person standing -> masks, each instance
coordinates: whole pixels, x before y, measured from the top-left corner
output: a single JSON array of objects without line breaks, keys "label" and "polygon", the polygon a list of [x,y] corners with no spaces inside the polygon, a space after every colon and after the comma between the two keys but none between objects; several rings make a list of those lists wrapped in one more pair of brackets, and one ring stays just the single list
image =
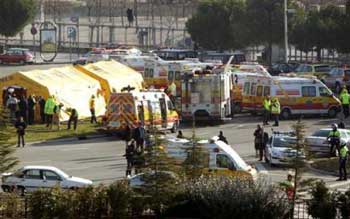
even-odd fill
[{"label": "person standing", "polygon": [[269,120],[271,108],[271,103],[270,96],[266,96],[263,101],[263,106],[264,110],[263,117],[263,125],[269,125]]},{"label": "person standing", "polygon": [[219,131],[218,140],[223,142],[227,144],[228,144],[228,142],[226,138],[223,134],[223,131]]},{"label": "person standing", "polygon": [[331,144],[330,151],[331,156],[336,154],[336,150],[340,149],[339,148],[340,140],[340,131],[339,133],[337,124],[332,124],[332,131],[330,131],[330,132],[327,139],[330,144]]},{"label": "person standing", "polygon": [[71,109],[69,109],[70,115],[68,122],[68,125],[67,129],[70,130],[71,126],[72,121],[73,123],[73,127],[75,131],[77,129],[78,115],[79,117],[77,110],[73,108]]},{"label": "person standing", "polygon": [[95,121],[96,124],[97,122],[95,111],[95,97],[96,96],[92,95],[89,101],[89,105],[91,114],[91,118],[90,122],[92,125]]},{"label": "person standing", "polygon": [[[260,148],[262,147],[263,141],[263,136],[264,132],[260,125],[258,123],[257,128],[254,132],[254,138],[255,136],[254,143],[256,153],[256,157],[258,157],[258,153],[260,152]],[[260,157],[262,157],[261,155]]]},{"label": "person standing", "polygon": [[52,129],[53,117],[54,113],[54,109],[56,105],[53,94],[52,96],[49,97],[45,103],[44,111],[46,118],[46,127],[50,129]]},{"label": "person standing", "polygon": [[38,101],[40,111],[41,123],[44,124],[46,120],[45,115],[45,103],[46,103],[45,99],[41,96],[39,96]]},{"label": "person standing", "polygon": [[131,140],[130,144],[127,145],[125,155],[123,156],[125,156],[127,161],[127,165],[126,176],[128,176],[132,174],[132,170],[134,163],[135,147],[135,141],[133,140]]},{"label": "person standing", "polygon": [[17,115],[23,117],[23,119],[27,124],[28,120],[28,103],[24,95],[20,98],[18,105],[19,111],[19,115]]},{"label": "person standing", "polygon": [[280,105],[280,103],[277,97],[274,97],[271,104],[271,112],[274,118],[275,122],[273,126],[279,126],[279,118],[281,110]]},{"label": "person standing", "polygon": [[25,130],[27,126],[23,118],[23,117],[19,116],[15,124],[15,127],[17,131],[18,140],[17,147],[20,147],[22,141],[22,147],[26,146],[25,145],[24,134],[25,136]]},{"label": "person standing", "polygon": [[28,98],[27,103],[28,101],[28,125],[32,125],[34,122],[35,114],[35,110],[36,102],[35,97],[34,95],[30,95]]},{"label": "person standing", "polygon": [[62,109],[64,105],[61,103],[59,103],[59,104],[55,106],[54,111],[54,116],[53,116],[54,118],[53,119],[55,124],[57,125],[57,129],[60,130],[60,126],[61,124],[60,122]]},{"label": "person standing", "polygon": [[6,103],[6,105],[10,112],[10,119],[12,123],[16,122],[16,113],[18,110],[18,99],[17,99],[15,94],[13,93],[14,94],[10,95]]},{"label": "person standing", "polygon": [[337,181],[345,180],[346,182],[347,178],[346,163],[347,163],[348,155],[349,151],[346,142],[342,142],[340,146],[339,155],[339,179],[338,177]]},{"label": "person standing", "polygon": [[349,116],[349,110],[350,96],[347,90],[346,89],[342,91],[340,95],[340,99],[342,104],[342,108],[344,116],[344,117],[346,120]]},{"label": "person standing", "polygon": [[140,147],[142,152],[143,151],[145,135],[145,130],[141,122],[140,123],[139,121],[138,126],[134,131],[134,138],[136,141],[136,149],[138,150]]}]

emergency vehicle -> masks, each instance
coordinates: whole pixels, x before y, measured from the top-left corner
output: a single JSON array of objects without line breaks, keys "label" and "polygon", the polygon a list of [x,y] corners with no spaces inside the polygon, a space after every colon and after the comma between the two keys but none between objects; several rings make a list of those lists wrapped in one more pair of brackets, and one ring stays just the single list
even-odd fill
[{"label": "emergency vehicle", "polygon": [[151,59],[151,57],[150,56],[134,55],[110,55],[110,58],[119,62],[139,72],[143,74],[146,60]]},{"label": "emergency vehicle", "polygon": [[[255,180],[257,179],[257,171],[246,163],[231,146],[221,141],[219,141],[217,136],[216,136],[208,140],[201,140],[196,142],[196,147],[201,148],[206,165],[204,168],[208,170],[216,173],[236,176],[240,177],[244,177]],[[177,164],[182,164],[186,159],[190,150],[193,146],[193,142],[187,139],[171,138],[167,138],[164,142],[164,148],[169,157],[174,159]]]},{"label": "emergency vehicle", "polygon": [[263,76],[259,77],[254,76],[244,83],[243,92],[243,98],[242,102],[243,108],[255,113],[263,110],[263,98],[266,96],[276,97],[279,99],[281,106],[281,112],[280,117],[283,119],[289,119],[292,115],[309,114],[328,114],[329,117],[335,117],[341,104],[340,102],[326,86],[319,80],[315,77],[291,77],[274,77],[268,78]]},{"label": "emergency vehicle", "polygon": [[168,96],[164,92],[158,91],[130,91],[132,92],[118,93],[112,93],[107,108],[105,125],[107,130],[114,131],[124,131],[127,125],[132,129],[137,127],[140,122],[144,125],[145,129],[153,127],[159,130],[170,130],[175,133],[179,124],[179,117],[172,104]]},{"label": "emergency vehicle", "polygon": [[196,120],[212,120],[221,121],[231,117],[230,92],[231,87],[230,74],[224,71],[217,70],[219,71],[201,70],[195,70],[191,73],[187,73],[182,83],[182,109],[181,113],[182,119],[186,119],[191,120],[195,117]]}]

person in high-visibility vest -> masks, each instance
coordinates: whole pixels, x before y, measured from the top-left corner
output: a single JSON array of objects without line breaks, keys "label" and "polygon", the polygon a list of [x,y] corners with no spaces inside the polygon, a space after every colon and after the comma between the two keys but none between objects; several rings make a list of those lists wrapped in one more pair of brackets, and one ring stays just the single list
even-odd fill
[{"label": "person in high-visibility vest", "polygon": [[168,86],[169,93],[169,97],[172,102],[173,106],[175,106],[176,102],[176,94],[177,96],[176,90],[176,88],[177,90],[176,85],[174,81]]},{"label": "person in high-visibility vest", "polygon": [[95,97],[96,96],[92,95],[89,101],[89,106],[91,114],[91,118],[90,123],[95,123],[93,122],[97,123],[97,121],[95,111]]},{"label": "person in high-visibility vest", "polygon": [[347,90],[346,89],[342,91],[340,95],[340,99],[342,104],[342,106],[344,117],[345,119],[349,117],[349,110],[350,96]]},{"label": "person in high-visibility vest", "polygon": [[340,147],[339,154],[339,177],[336,181],[347,180],[346,162],[347,162],[349,150],[348,149],[347,144],[346,142],[342,142]]},{"label": "person in high-visibility vest", "polygon": [[338,125],[336,124],[332,124],[332,131],[330,131],[330,132],[327,139],[330,144],[331,144],[330,153],[331,155],[335,155],[335,147],[338,151],[339,147],[340,141],[340,133],[338,129]]},{"label": "person in high-visibility vest", "polygon": [[44,111],[46,118],[46,127],[50,129],[52,129],[53,119],[54,111],[56,104],[56,102],[53,95],[47,99],[47,100],[45,104]]},{"label": "person in high-visibility vest", "polygon": [[264,114],[263,121],[263,125],[267,125],[270,123],[268,123],[270,115],[271,109],[271,101],[270,96],[266,96],[263,101]]},{"label": "person in high-visibility vest", "polygon": [[271,108],[271,112],[274,117],[275,123],[273,126],[279,126],[279,117],[281,110],[280,103],[277,97],[275,97],[272,99]]}]

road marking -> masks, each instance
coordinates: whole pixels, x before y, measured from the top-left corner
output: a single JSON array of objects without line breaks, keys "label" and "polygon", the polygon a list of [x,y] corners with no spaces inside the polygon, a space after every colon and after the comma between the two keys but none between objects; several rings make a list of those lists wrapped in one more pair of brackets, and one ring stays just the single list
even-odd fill
[{"label": "road marking", "polygon": [[327,187],[332,188],[344,186],[350,184],[350,181],[345,181],[343,182],[342,182],[331,184]]},{"label": "road marking", "polygon": [[88,148],[68,148],[66,149],[61,149],[61,151],[73,151],[84,150],[88,150]]},{"label": "road marking", "polygon": [[52,161],[50,160],[40,160],[38,161],[32,161],[22,162],[20,163],[26,164],[41,163],[47,163]]}]

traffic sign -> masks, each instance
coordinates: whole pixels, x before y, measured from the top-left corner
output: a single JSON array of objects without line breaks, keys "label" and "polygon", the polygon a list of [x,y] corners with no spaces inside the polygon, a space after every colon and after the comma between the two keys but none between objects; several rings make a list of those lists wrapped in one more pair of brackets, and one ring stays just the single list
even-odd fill
[{"label": "traffic sign", "polygon": [[76,39],[76,35],[77,31],[75,27],[71,26],[70,26],[68,27],[67,28],[67,37],[71,39]]},{"label": "traffic sign", "polygon": [[35,24],[32,24],[31,30],[30,30],[32,35],[36,35],[38,31],[36,27],[35,28]]}]

